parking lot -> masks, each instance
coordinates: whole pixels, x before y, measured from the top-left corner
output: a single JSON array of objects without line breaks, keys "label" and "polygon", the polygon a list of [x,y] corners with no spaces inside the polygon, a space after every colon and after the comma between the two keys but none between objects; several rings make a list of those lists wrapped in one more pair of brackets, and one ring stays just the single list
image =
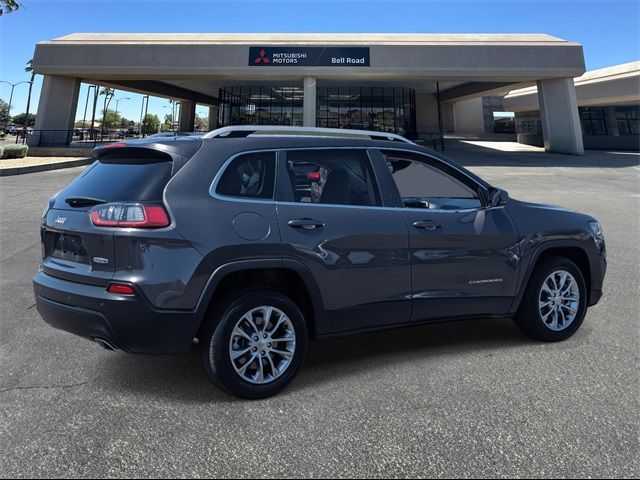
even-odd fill
[{"label": "parking lot", "polygon": [[635,477],[639,476],[640,391],[638,371],[640,355],[640,171],[638,155],[590,151],[585,157],[541,154],[535,151],[506,152],[480,145],[454,143],[445,152],[517,199],[562,205],[600,218],[607,240],[609,265],[603,301],[588,312],[584,325],[573,338],[561,344],[541,344],[528,340],[507,320],[475,320],[312,342],[306,363],[291,386],[282,395],[254,403],[231,398],[210,385],[200,365],[198,351],[176,356],[138,356],[104,351],[96,345],[45,326],[35,309],[31,282],[40,258],[38,223],[46,200],[79,173],[79,168],[0,178],[1,305],[0,342],[0,477],[83,476],[184,477],[188,476],[381,477],[540,477],[544,476]]}]

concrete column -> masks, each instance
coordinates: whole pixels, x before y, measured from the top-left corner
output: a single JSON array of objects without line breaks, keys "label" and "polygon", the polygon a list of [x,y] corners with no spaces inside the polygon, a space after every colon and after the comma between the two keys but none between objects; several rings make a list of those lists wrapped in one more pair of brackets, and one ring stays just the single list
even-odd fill
[{"label": "concrete column", "polygon": [[545,151],[563,153],[577,155],[584,155],[584,150],[581,127],[577,105],[575,86],[572,78],[561,78],[559,79],[542,80],[537,82],[537,86]]},{"label": "concrete column", "polygon": [[426,93],[416,93],[415,97],[416,119],[416,128],[419,136],[430,138],[431,135],[437,135],[439,132],[438,117],[438,110],[437,99],[435,95]]},{"label": "concrete column", "polygon": [[179,126],[178,130],[182,132],[193,132],[195,129],[195,124],[196,106],[195,102],[182,100],[180,103],[180,109],[179,118],[178,122]]},{"label": "concrete column", "polygon": [[217,126],[218,108],[217,106],[210,106],[209,108],[208,127],[209,131],[216,129]]},{"label": "concrete column", "polygon": [[79,78],[50,75],[45,75],[43,81],[38,108],[34,134],[27,137],[27,143],[31,146],[65,146],[71,141],[71,134],[67,131],[73,131],[79,92],[81,82]]},{"label": "concrete column", "polygon": [[304,88],[303,111],[303,125],[306,127],[316,127],[316,77],[304,77]]},{"label": "concrete column", "polygon": [[456,134],[480,136],[485,133],[483,102],[481,97],[474,98],[460,101],[454,103],[455,132]]}]

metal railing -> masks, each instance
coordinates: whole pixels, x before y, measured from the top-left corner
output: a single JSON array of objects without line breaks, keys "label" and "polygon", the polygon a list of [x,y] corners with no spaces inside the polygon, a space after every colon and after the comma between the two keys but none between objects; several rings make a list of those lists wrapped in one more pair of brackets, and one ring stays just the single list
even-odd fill
[{"label": "metal railing", "polygon": [[26,144],[32,147],[50,147],[83,148],[93,148],[98,145],[120,141],[124,139],[143,138],[138,134],[115,132],[102,132],[98,130],[90,131],[74,129],[72,130],[29,130],[25,136],[24,131],[19,131],[15,138],[15,143],[20,144]]},{"label": "metal railing", "polygon": [[[10,141],[19,144],[26,144],[32,147],[90,148],[107,143],[111,143],[128,139],[142,138],[148,135],[128,133],[92,131],[74,129],[70,130],[30,130],[26,135],[20,130],[14,140],[10,135],[5,136],[5,142]],[[421,132],[415,135],[413,141],[397,135],[384,132],[345,130],[317,129],[293,128],[286,130],[282,127],[267,127],[237,126],[235,127],[227,127],[207,133],[204,137],[215,137],[227,134],[249,134],[254,132],[287,134],[295,132],[301,134],[331,135],[350,136],[367,136],[375,138],[383,138],[410,143],[416,143],[437,150],[444,150],[444,143],[439,133]]]}]

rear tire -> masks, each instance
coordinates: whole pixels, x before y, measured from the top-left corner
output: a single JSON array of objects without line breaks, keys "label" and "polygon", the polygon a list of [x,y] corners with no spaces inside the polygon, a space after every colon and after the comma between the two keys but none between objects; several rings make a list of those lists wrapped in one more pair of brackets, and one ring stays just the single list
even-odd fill
[{"label": "rear tire", "polygon": [[555,256],[543,260],[534,270],[514,320],[516,324],[523,333],[536,340],[550,342],[562,341],[572,336],[580,327],[585,317],[587,305],[587,297],[586,284],[582,273],[575,263],[565,257]]},{"label": "rear tire", "polygon": [[231,394],[248,399],[259,399],[272,396],[282,391],[292,380],[303,362],[306,352],[308,340],[307,330],[304,318],[298,306],[286,296],[278,292],[269,290],[256,290],[241,295],[231,302],[212,312],[201,345],[201,356],[205,370],[213,383]]}]

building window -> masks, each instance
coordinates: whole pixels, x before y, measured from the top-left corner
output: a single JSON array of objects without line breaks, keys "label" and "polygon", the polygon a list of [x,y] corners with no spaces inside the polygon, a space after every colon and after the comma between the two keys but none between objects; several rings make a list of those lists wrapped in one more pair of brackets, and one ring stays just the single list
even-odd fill
[{"label": "building window", "polygon": [[406,88],[377,87],[321,86],[317,88],[317,112],[316,125],[320,127],[354,129],[361,129],[397,133],[412,138],[416,135],[415,98],[415,90]]},{"label": "building window", "polygon": [[218,127],[233,125],[270,125],[303,126],[303,88],[295,86],[233,86],[219,89],[219,104]]},{"label": "building window", "polygon": [[518,122],[517,127],[517,134],[540,135],[540,120],[523,120]]},{"label": "building window", "polygon": [[620,106],[615,108],[617,122],[619,135],[640,135],[640,106]]},{"label": "building window", "polygon": [[580,107],[579,111],[583,135],[607,135],[607,130],[604,107]]}]

